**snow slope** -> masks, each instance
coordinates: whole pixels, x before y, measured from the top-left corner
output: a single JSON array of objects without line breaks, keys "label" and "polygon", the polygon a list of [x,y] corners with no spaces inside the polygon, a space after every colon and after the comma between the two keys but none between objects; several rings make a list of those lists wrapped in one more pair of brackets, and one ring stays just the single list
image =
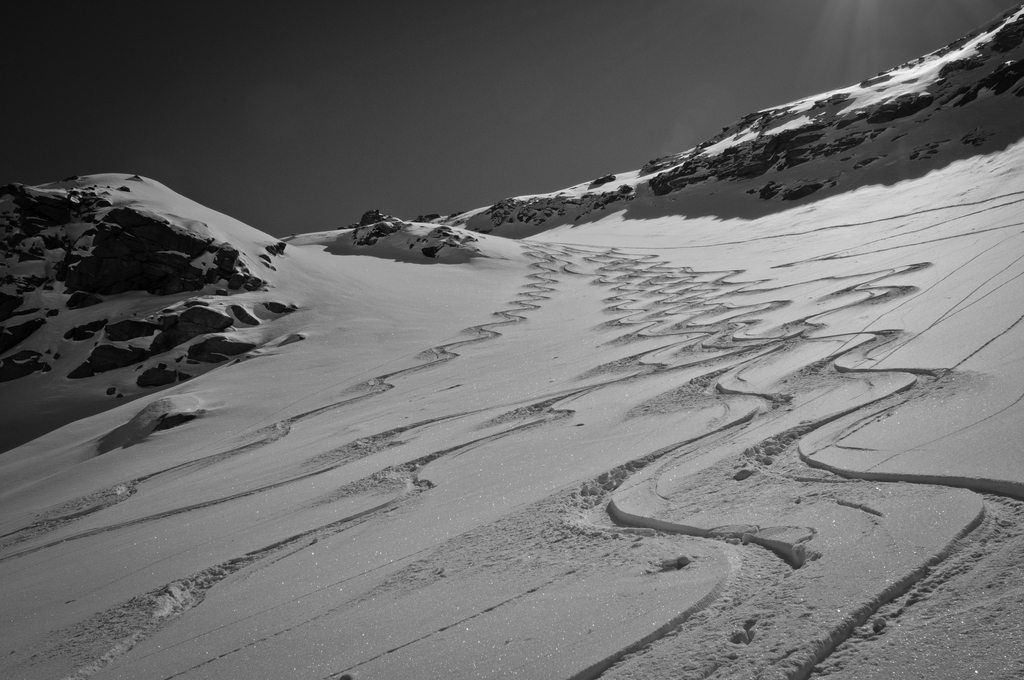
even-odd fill
[{"label": "snow slope", "polygon": [[[1024,272],[1023,8],[972,37],[862,84],[750,116],[693,150],[553,194],[511,199],[461,215],[406,221],[372,212],[350,228],[275,240],[140,178],[128,205],[109,198],[127,176],[95,176],[37,188],[59,203],[80,193],[108,200],[83,222],[51,215],[46,234],[24,237],[26,206],[7,220],[19,236],[3,291],[45,322],[2,356],[28,351],[50,366],[1,383],[10,450],[0,455],[0,676],[21,678],[426,677],[494,678],[1016,677],[1023,667],[1020,567],[1024,558],[1024,463],[1020,451],[1024,373],[1021,298]],[[180,290],[161,279],[135,291],[98,286],[93,306],[67,307],[83,278],[58,278],[68,245],[17,261],[41,239],[112,223],[108,213],[126,205],[237,254],[249,277],[196,254],[190,266],[213,272]],[[137,349],[137,361],[70,379],[100,344]],[[127,340],[109,327],[134,319],[160,328]],[[154,386],[138,377],[162,364],[173,379]],[[82,341],[63,333],[105,319]],[[227,356],[227,340],[248,345]]]}]

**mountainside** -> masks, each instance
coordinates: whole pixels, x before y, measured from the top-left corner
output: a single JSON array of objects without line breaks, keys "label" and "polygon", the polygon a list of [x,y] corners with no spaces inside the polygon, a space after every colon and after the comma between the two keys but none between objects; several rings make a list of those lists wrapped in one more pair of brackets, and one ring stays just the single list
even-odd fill
[{"label": "mountainside", "polygon": [[45,185],[0,187],[4,257],[0,296],[0,580],[0,676],[21,678],[428,677],[604,678],[1017,677],[1024,669],[1024,588],[1019,577],[1024,558],[1024,308],[1024,5],[961,41],[867,81],[747,116],[693,149],[550,194],[517,197],[461,214],[402,219],[371,210],[348,227],[275,239],[142,177],[114,174],[77,177]]}]

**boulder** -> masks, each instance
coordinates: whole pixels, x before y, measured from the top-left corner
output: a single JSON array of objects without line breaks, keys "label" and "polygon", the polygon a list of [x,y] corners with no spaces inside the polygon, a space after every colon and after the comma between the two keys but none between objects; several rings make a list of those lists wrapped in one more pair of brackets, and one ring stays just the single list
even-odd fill
[{"label": "boulder", "polygon": [[69,374],[67,378],[76,379],[90,377],[96,374],[138,363],[146,358],[147,352],[143,348],[131,347],[123,348],[111,345],[99,345],[93,351],[87,361],[76,368]]},{"label": "boulder", "polygon": [[96,295],[91,293],[86,293],[82,291],[77,291],[70,296],[66,304],[69,309],[79,309],[84,308],[98,304],[103,300]]},{"label": "boulder", "polygon": [[159,354],[201,335],[218,332],[227,328],[233,324],[233,320],[230,316],[204,306],[194,306],[187,309],[179,315],[168,315],[161,318],[161,326],[164,330],[158,334],[151,345],[150,350],[152,354]]},{"label": "boulder", "polygon": [[24,301],[22,297],[13,295],[9,295],[4,293],[0,293],[0,322],[7,320],[13,313],[16,309],[22,305]]},{"label": "boulder", "polygon": [[38,352],[24,350],[4,359],[0,363],[0,382],[11,381],[31,374],[37,371],[49,371],[51,366],[41,361],[42,355]]},{"label": "boulder", "polygon": [[36,318],[21,324],[10,326],[0,327],[0,354],[6,352],[27,338],[39,328],[46,324],[45,318]]},{"label": "boulder", "polygon": [[259,325],[260,321],[246,310],[243,306],[235,304],[228,307],[237,320],[248,325]]},{"label": "boulder", "polygon": [[112,324],[106,326],[105,334],[107,338],[113,341],[124,341],[140,337],[147,337],[153,334],[162,328],[158,325],[131,319],[127,319],[122,321]]},{"label": "boulder", "polygon": [[229,357],[244,353],[256,347],[254,343],[230,339],[222,336],[213,336],[189,347],[188,358],[194,361],[209,363],[216,363],[225,360]]},{"label": "boulder", "polygon": [[295,311],[296,307],[293,305],[286,305],[282,303],[274,301],[264,302],[263,306],[269,311],[276,314],[287,314]]},{"label": "boulder", "polygon": [[107,319],[100,319],[89,323],[74,327],[65,333],[63,337],[68,340],[79,341],[85,340],[94,336],[96,332],[103,328],[107,323]]},{"label": "boulder", "polygon": [[158,366],[149,368],[137,377],[136,384],[140,387],[158,387],[170,384],[174,382],[179,378],[176,370],[166,368],[166,364],[161,363]]},{"label": "boulder", "polygon": [[928,93],[912,93],[902,95],[881,104],[871,113],[867,119],[868,124],[876,124],[888,122],[913,115],[929,107],[933,102],[933,96]]}]

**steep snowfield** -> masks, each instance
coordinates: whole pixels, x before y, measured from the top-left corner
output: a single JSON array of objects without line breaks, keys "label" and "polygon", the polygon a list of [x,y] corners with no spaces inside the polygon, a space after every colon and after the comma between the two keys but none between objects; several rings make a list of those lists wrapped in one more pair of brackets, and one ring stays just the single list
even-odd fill
[{"label": "steep snowfield", "polygon": [[[521,197],[455,217],[422,216],[412,223],[372,212],[352,228],[275,240],[140,178],[131,206],[236,251],[249,276],[193,256],[211,274],[180,291],[163,279],[126,292],[98,285],[94,306],[67,308],[76,277],[59,279],[60,248],[35,261],[23,234],[8,262],[48,262],[37,280],[23,272],[6,283],[45,324],[2,356],[31,351],[52,367],[2,382],[5,431],[43,434],[0,455],[0,676],[23,678],[343,678],[467,678],[1018,677],[1023,668],[1024,460],[1019,446],[1024,398],[1024,98],[1011,72],[1024,56],[1024,9],[977,35],[866,83],[743,119],[708,144],[629,173],[537,197]],[[71,379],[99,344],[137,348],[136,362]],[[69,202],[72,189],[98,196],[127,178],[110,174],[37,188]],[[868,122],[898,96],[931,101],[889,121]],[[864,135],[851,158],[829,152],[848,134]],[[771,142],[818,123],[821,138]],[[138,376],[162,364],[166,382],[152,386]],[[82,225],[111,223],[112,200]],[[129,339],[127,319],[161,327]],[[43,235],[79,235],[71,218]],[[105,319],[82,341],[62,334]],[[248,345],[227,356],[225,341]]]}]

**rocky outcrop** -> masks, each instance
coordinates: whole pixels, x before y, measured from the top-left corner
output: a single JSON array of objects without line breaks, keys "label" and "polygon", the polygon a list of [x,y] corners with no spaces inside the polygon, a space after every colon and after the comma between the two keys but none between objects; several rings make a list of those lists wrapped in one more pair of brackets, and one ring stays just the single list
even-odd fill
[{"label": "rocky outcrop", "polygon": [[6,352],[20,343],[41,327],[46,323],[45,318],[35,318],[28,321],[15,325],[0,326],[0,353]]},{"label": "rocky outcrop", "polygon": [[108,339],[114,341],[125,341],[137,338],[150,336],[160,330],[162,326],[132,319],[127,319],[106,326],[105,334]]},{"label": "rocky outcrop", "polygon": [[42,355],[38,352],[27,350],[22,350],[0,361],[0,382],[4,382],[27,376],[37,371],[46,372],[50,370],[50,365],[42,361]]},{"label": "rocky outcrop", "polygon": [[150,354],[154,355],[162,353],[202,335],[218,332],[228,328],[233,324],[233,320],[230,316],[209,308],[201,306],[191,306],[180,314],[165,315],[160,318],[160,324],[163,330],[158,334],[150,346]]},{"label": "rocky outcrop", "polygon": [[108,319],[101,319],[74,327],[67,331],[63,336],[65,340],[82,341],[91,338],[108,323]]},{"label": "rocky outcrop", "polygon": [[293,312],[297,309],[295,305],[288,305],[275,301],[270,301],[263,303],[264,308],[275,314],[285,314]]},{"label": "rocky outcrop", "polygon": [[[932,54],[879,74],[855,86],[812,102],[805,101],[750,114],[688,152],[654,159],[642,168],[641,175],[654,175],[647,181],[654,196],[662,196],[713,181],[739,182],[762,178],[768,181],[745,192],[764,200],[798,200],[838,184],[844,174],[860,170],[893,153],[892,141],[924,128],[916,125],[945,114],[944,109],[964,107],[980,99],[983,91],[998,96],[1009,94],[1024,97],[1024,54],[1010,54],[1024,46],[1024,18],[990,27],[991,37],[968,49],[969,36]],[[934,157],[939,146],[923,151],[919,138],[909,152],[896,149],[907,161]],[[849,166],[823,165],[802,169],[806,174],[785,173],[792,168],[837,155]],[[982,146],[988,137],[981,131],[964,140],[965,145]],[[946,59],[936,72],[918,69],[929,60]],[[948,56],[960,49],[958,59]],[[869,92],[863,98],[857,90]],[[854,102],[865,101],[860,108]],[[937,145],[947,140],[933,140]]]},{"label": "rocky outcrop", "polygon": [[249,313],[247,309],[240,305],[231,305],[229,308],[232,313],[239,322],[249,325],[258,325],[261,321]]},{"label": "rocky outcrop", "polygon": [[930,93],[916,93],[903,95],[883,103],[877,107],[867,116],[866,121],[869,124],[887,123],[897,119],[913,115],[929,107],[935,99]]},{"label": "rocky outcrop", "polygon": [[5,321],[11,317],[17,308],[23,304],[24,300],[22,297],[0,293],[0,322]]},{"label": "rocky outcrop", "polygon": [[[245,259],[234,246],[214,240],[205,224],[157,214],[139,205],[114,205],[110,191],[94,185],[77,188],[40,188],[11,183],[0,188],[0,254],[0,322],[7,322],[0,333],[0,354],[13,348],[46,323],[43,317],[20,323],[9,323],[10,318],[39,311],[24,309],[26,296],[37,290],[62,290],[67,294],[64,305],[73,311],[102,303],[104,297],[131,291],[145,291],[159,296],[202,290],[205,286],[220,283],[233,290],[257,290],[267,283],[251,273]],[[134,321],[122,321],[106,329],[108,338],[117,342],[147,336],[162,328]],[[68,339],[84,340],[92,335],[89,329],[76,327],[67,331]],[[283,256],[285,243],[276,242],[264,247],[272,256]],[[45,312],[51,317],[59,313],[52,309]]]},{"label": "rocky outcrop", "polygon": [[145,359],[147,355],[146,349],[135,347],[122,347],[111,345],[98,345],[92,352],[86,362],[80,365],[68,374],[68,378],[75,379],[87,378],[99,373],[135,364]]},{"label": "rocky outcrop", "polygon": [[182,381],[191,378],[191,375],[174,369],[168,368],[166,363],[161,363],[156,366],[143,371],[136,380],[136,384],[140,387],[159,387],[168,385],[178,381]]},{"label": "rocky outcrop", "polygon": [[207,363],[216,363],[224,361],[233,356],[244,353],[256,347],[253,343],[231,339],[223,336],[213,336],[189,347],[187,356],[190,360]]},{"label": "rocky outcrop", "polygon": [[[635,198],[635,188],[624,184],[613,190],[598,192],[586,192],[579,196],[564,194],[523,198],[510,198],[502,200],[483,211],[467,217],[459,217],[449,222],[454,226],[460,226],[471,231],[517,237],[534,233],[543,225],[552,226],[556,223],[574,222],[595,211],[602,211],[617,204],[623,206]],[[529,231],[519,234],[508,232],[509,227],[527,227]]]}]

